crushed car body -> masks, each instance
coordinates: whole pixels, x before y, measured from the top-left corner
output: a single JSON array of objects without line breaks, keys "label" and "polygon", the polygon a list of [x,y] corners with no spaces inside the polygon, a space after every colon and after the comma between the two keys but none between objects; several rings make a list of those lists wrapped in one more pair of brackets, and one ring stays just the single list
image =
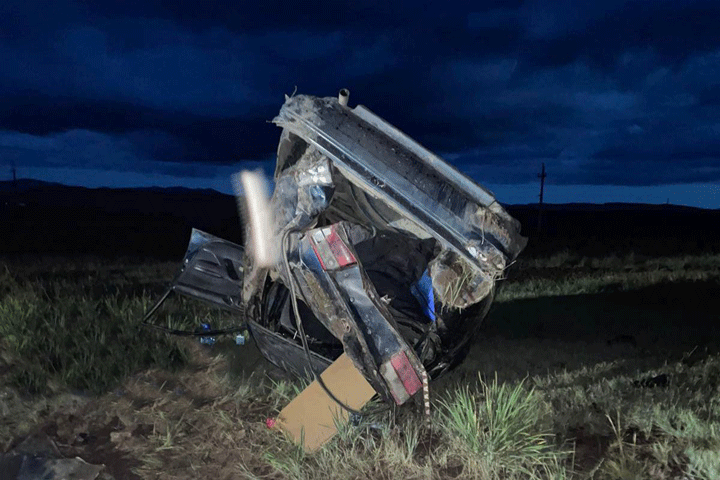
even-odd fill
[{"label": "crushed car body", "polygon": [[245,248],[194,229],[181,271],[169,289],[234,311],[244,319],[260,351],[272,363],[299,376],[321,372],[344,352],[384,401],[402,405],[420,389],[423,376],[435,379],[462,361],[491,304],[504,271],[526,245],[518,221],[511,217],[489,192],[363,106],[348,108],[346,90],[338,97],[321,98],[303,95],[289,96],[273,122],[282,129],[278,149],[273,192],[269,205],[273,215],[271,228],[283,261],[272,267],[257,266]]}]

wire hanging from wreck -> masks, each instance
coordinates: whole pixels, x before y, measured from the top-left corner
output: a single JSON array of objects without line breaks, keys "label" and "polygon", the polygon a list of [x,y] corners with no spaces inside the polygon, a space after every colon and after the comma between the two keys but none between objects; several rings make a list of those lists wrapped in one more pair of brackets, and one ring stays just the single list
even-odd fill
[{"label": "wire hanging from wreck", "polygon": [[290,233],[298,232],[300,229],[289,229],[283,235],[281,244],[283,252],[282,254],[283,266],[288,278],[291,301],[298,329],[305,354],[308,362],[308,366],[314,378],[333,401],[351,414],[356,416],[371,415],[382,413],[389,411],[392,407],[386,406],[364,412],[354,409],[343,402],[335,395],[331,391],[327,386],[320,375],[316,372],[312,365],[312,358],[302,320],[300,315],[295,292],[296,282],[290,270],[286,246]]}]

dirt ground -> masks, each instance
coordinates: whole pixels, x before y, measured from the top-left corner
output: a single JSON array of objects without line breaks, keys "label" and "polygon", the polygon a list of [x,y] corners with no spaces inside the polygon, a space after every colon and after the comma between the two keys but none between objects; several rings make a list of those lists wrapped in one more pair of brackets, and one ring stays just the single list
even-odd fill
[{"label": "dirt ground", "polygon": [[[178,408],[193,408],[201,409],[226,395],[220,377],[228,375],[238,382],[250,377],[280,380],[290,380],[286,373],[267,363],[252,343],[241,348],[228,341],[209,349],[190,340],[184,341],[191,352],[191,364],[181,372],[175,374],[158,370],[142,372],[129,379],[118,388],[101,397],[64,393],[40,400],[20,395],[15,389],[4,387],[0,395],[4,423],[12,423],[11,416],[27,414],[29,422],[18,422],[18,432],[9,439],[2,439],[3,452],[14,452],[45,456],[49,458],[80,458],[90,464],[105,466],[98,478],[106,480],[142,479],[135,471],[142,463],[134,453],[144,454],[157,443],[159,424],[151,419],[144,424],[136,413],[144,411],[156,412],[155,406],[177,403]],[[246,410],[234,420],[251,420],[256,424],[264,423],[263,411]]]}]

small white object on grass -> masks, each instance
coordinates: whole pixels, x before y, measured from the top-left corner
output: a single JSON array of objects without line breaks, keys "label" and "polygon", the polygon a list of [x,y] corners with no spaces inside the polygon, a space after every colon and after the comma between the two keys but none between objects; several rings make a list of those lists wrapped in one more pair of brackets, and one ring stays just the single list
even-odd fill
[{"label": "small white object on grass", "polygon": [[430,396],[428,376],[427,372],[424,368],[421,373],[422,384],[423,392],[423,396],[425,411],[426,421],[429,427],[431,423],[430,408],[431,408],[430,401]]},{"label": "small white object on grass", "polygon": [[268,184],[263,174],[259,172],[243,171],[232,176],[232,183],[241,213],[247,226],[247,236],[246,243],[257,267],[272,267],[278,262],[278,250],[272,234],[273,219],[269,204]]}]

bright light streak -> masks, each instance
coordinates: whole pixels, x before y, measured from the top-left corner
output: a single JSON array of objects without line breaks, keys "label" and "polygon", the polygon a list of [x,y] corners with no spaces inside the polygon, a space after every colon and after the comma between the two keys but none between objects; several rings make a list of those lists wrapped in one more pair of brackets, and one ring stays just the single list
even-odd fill
[{"label": "bright light streak", "polygon": [[257,267],[273,267],[277,261],[277,246],[274,241],[272,233],[273,220],[269,204],[269,193],[268,184],[262,172],[243,171],[232,176],[233,185],[238,203],[248,228],[247,245]]}]

